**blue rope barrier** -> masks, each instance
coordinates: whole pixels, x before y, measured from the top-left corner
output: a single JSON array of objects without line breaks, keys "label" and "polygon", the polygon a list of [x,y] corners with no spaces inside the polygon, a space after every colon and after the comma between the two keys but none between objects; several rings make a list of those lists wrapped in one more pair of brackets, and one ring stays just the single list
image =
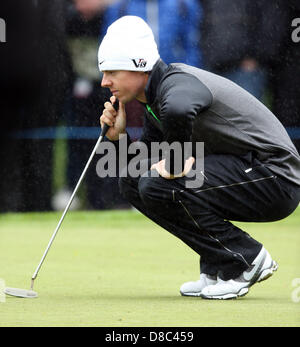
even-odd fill
[{"label": "blue rope barrier", "polygon": [[[69,127],[61,126],[59,127],[53,127],[30,129],[22,130],[13,132],[10,137],[17,139],[97,139],[100,134],[100,127]],[[142,131],[142,127],[128,127],[127,130],[131,138],[140,138]],[[300,139],[300,127],[287,127],[286,129],[289,135],[293,139]]]},{"label": "blue rope barrier", "polygon": [[[96,139],[99,137],[101,129],[100,127],[68,127],[63,126],[59,127],[53,127],[30,129],[16,131],[10,134],[10,138],[21,139]],[[143,129],[139,127],[128,127],[127,130],[131,138],[139,138]]]}]

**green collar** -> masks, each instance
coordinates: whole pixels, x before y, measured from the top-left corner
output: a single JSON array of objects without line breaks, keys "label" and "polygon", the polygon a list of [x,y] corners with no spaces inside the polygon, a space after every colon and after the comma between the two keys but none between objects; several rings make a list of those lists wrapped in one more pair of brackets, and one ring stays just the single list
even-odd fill
[{"label": "green collar", "polygon": [[154,113],[151,108],[147,103],[146,106],[146,107],[148,111],[156,120],[156,122],[157,120],[160,124],[161,122]]}]

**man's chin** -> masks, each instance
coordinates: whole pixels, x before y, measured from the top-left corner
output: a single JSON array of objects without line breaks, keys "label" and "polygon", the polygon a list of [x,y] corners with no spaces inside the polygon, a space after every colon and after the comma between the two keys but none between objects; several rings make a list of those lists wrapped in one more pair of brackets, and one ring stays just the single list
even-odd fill
[{"label": "man's chin", "polygon": [[134,95],[133,97],[119,96],[117,96],[118,100],[122,102],[124,104],[126,104],[131,101],[135,99]]}]

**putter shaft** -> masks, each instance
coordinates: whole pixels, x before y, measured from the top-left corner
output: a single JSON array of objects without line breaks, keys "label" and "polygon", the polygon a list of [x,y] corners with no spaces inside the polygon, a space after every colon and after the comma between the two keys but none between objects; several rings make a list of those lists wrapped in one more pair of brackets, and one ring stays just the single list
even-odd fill
[{"label": "putter shaft", "polygon": [[85,175],[92,160],[99,145],[102,141],[106,133],[109,128],[110,127],[105,124],[104,124],[103,128],[94,148],[78,181],[76,186],[60,219],[52,236],[42,257],[35,271],[32,276],[31,283],[31,288],[33,291],[34,280],[35,280],[42,265],[52,244],[61,225],[69,208],[78,189]]}]

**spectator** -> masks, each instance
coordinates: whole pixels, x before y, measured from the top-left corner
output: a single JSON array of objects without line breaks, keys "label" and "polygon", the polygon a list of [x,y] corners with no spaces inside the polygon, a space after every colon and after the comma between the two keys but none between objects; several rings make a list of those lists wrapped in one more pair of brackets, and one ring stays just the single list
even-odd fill
[{"label": "spectator", "polygon": [[241,1],[235,0],[230,2],[230,7],[226,0],[203,0],[204,13],[203,32],[203,54],[206,68],[231,79],[243,87],[258,98],[262,99],[265,90],[268,89],[268,99],[264,100],[288,130],[297,149],[300,150],[300,138],[299,134],[300,122],[300,98],[298,92],[300,88],[299,81],[299,43],[292,42],[291,35],[294,29],[291,25],[293,19],[300,16],[300,10],[299,1],[294,0],[287,2],[283,0],[270,1],[266,0],[253,1],[247,0]]},{"label": "spectator", "polygon": [[[202,7],[198,0],[120,0],[108,8],[105,17],[104,30],[118,18],[127,15],[135,15],[144,19],[152,29],[158,45],[162,59],[167,63],[179,62],[193,65],[198,67],[202,67],[202,59],[199,45],[200,39],[200,26],[202,19]],[[102,36],[106,33],[103,31]]]},{"label": "spectator", "polygon": [[300,78],[300,42],[294,42],[292,38],[292,33],[296,28],[292,26],[292,23],[295,18],[300,18],[300,3],[296,0],[292,0],[288,2],[276,0],[276,8],[284,25],[276,29],[281,31],[282,38],[282,46],[279,62],[270,69],[270,87],[273,93],[273,111],[290,133],[291,138],[299,153],[300,153]]},{"label": "spectator", "polygon": [[203,0],[204,16],[202,31],[203,35],[202,42],[202,46],[205,68],[211,71],[224,76],[234,81],[259,99],[262,99],[266,86],[267,81],[266,68],[273,63],[273,59],[277,60],[281,41],[281,33],[277,26],[281,26],[282,21],[276,8],[272,2],[253,0],[246,0],[242,1],[238,0],[229,1],[223,0]]},{"label": "spectator", "polygon": [[[76,184],[99,135],[99,118],[102,112],[104,102],[108,99],[110,95],[106,89],[101,88],[101,82],[97,60],[97,52],[99,44],[99,31],[103,24],[103,15],[109,2],[105,0],[75,0],[69,2],[67,14],[67,24],[68,44],[72,60],[72,65],[74,78],[66,107],[66,117],[69,137],[67,143],[67,183],[68,187],[65,195],[58,193],[66,204]],[[95,158],[90,167],[85,178],[87,207],[94,209],[103,209],[121,206],[125,203],[119,193],[117,186],[114,182],[118,178],[99,178],[96,173],[96,166],[97,160]]]},{"label": "spectator", "polygon": [[1,110],[3,110],[3,132],[6,136],[2,138],[0,158],[1,162],[0,183],[0,211],[39,211],[51,209],[53,165],[53,137],[47,135],[48,128],[56,126],[62,110],[62,104],[68,80],[68,59],[65,44],[64,19],[64,6],[60,0],[46,1],[22,1],[14,0],[5,4],[6,18],[10,29],[7,35],[7,43],[0,47],[5,52],[1,56],[1,82]]}]

